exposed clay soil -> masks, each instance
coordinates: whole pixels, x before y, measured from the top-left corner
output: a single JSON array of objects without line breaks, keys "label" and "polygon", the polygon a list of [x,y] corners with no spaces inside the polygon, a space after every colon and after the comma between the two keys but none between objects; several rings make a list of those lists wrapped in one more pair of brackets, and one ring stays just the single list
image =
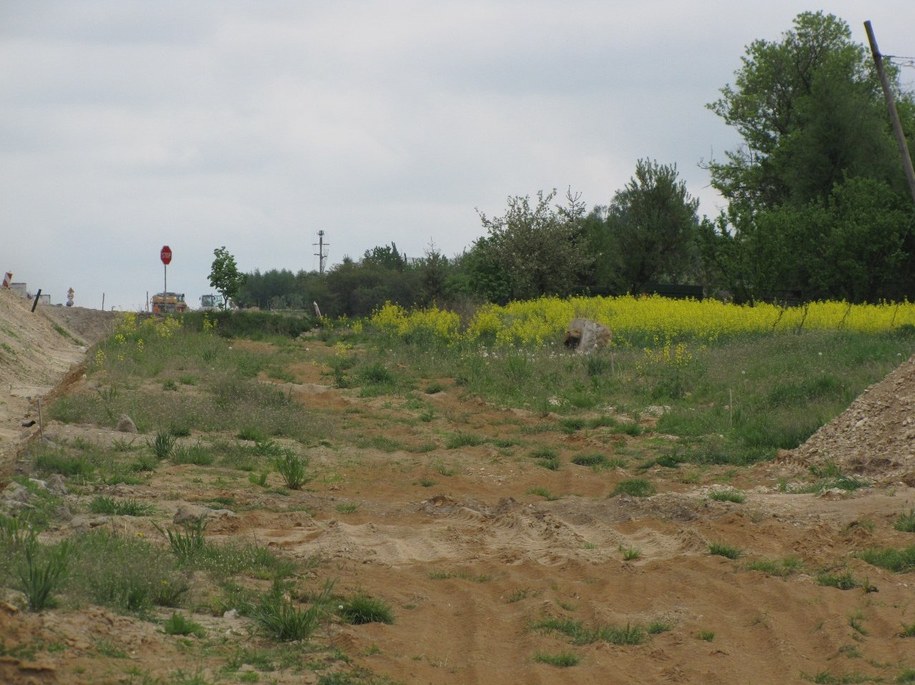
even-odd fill
[{"label": "exposed clay soil", "polygon": [[[915,625],[915,573],[895,574],[864,564],[853,553],[872,546],[912,546],[915,536],[893,530],[897,515],[915,508],[913,483],[915,368],[911,359],[795,452],[753,469],[711,471],[697,484],[674,468],[648,471],[660,493],[649,498],[607,497],[619,480],[637,475],[620,469],[596,472],[564,461],[561,470],[549,471],[492,445],[414,452],[361,449],[345,455],[326,446],[311,450],[312,465],[329,475],[287,495],[252,486],[245,475],[211,467],[164,465],[142,486],[114,486],[108,494],[154,503],[164,523],[181,507],[225,498],[232,511],[213,516],[207,536],[252,538],[298,560],[321,559],[314,578],[337,578],[336,590],[348,594],[363,591],[385,600],[395,610],[395,624],[332,625],[320,636],[365,669],[403,683],[728,683],[854,682],[838,679],[854,673],[893,682],[903,668],[915,668],[915,639],[900,637],[901,627]],[[266,672],[253,665],[225,672],[221,650],[188,647],[188,639],[165,635],[156,623],[94,607],[79,613],[56,610],[34,614],[0,603],[1,683],[140,683],[137,673],[164,678],[178,669],[213,682],[316,683],[313,671],[287,668]],[[332,351],[310,339],[306,361],[291,368],[296,380],[287,386],[304,406],[335,412],[341,425],[354,420],[404,444],[420,443],[431,434],[466,432],[551,447],[564,456],[585,444],[608,453],[646,449],[659,438],[649,431],[637,437],[593,431],[585,435],[534,431],[544,417],[494,408],[447,382],[444,392],[428,396],[436,411],[432,422],[417,422],[401,404],[331,387],[323,361]],[[34,433],[18,424],[34,415],[35,399],[51,390],[81,359],[86,350],[56,331],[45,316],[24,315],[0,296],[0,340],[27,342],[10,363],[2,352],[2,382],[17,390],[0,408],[7,459],[14,459],[10,445]],[[578,620],[587,625],[669,623],[670,629],[637,646],[616,646],[600,641],[579,647],[563,637],[530,630],[530,622],[547,616]],[[809,465],[828,461],[873,479],[874,488],[817,495],[782,493],[777,484],[806,478]],[[211,639],[257,648],[266,644],[243,618],[196,613]],[[92,519],[83,515],[51,532],[60,536],[81,526],[104,525],[129,533],[155,536],[153,522],[145,518]],[[801,558],[805,571],[783,578],[746,570],[745,560],[791,556]],[[44,426],[56,438],[104,442],[125,437],[94,426]],[[828,568],[866,579],[872,592],[820,586],[814,575]],[[748,493],[743,505],[707,499],[717,479]],[[574,652],[582,661],[565,669],[534,661],[534,655]],[[88,343],[95,329],[72,310],[61,324]],[[742,548],[745,558],[735,561],[707,553],[710,541]],[[621,549],[639,548],[640,558],[624,562]],[[553,493],[555,501],[530,493],[537,488]],[[76,389],[84,381],[78,372],[69,377]]]}]

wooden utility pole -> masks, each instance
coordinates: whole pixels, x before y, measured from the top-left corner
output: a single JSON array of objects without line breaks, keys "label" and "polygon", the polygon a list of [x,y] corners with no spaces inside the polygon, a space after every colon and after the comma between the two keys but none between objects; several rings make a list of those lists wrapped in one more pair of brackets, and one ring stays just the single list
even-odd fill
[{"label": "wooden utility pole", "polygon": [[902,161],[913,202],[915,202],[915,173],[896,107],[893,94],[883,66],[883,58],[879,51],[870,20],[864,22],[872,53],[885,97],[893,129],[902,159]]}]

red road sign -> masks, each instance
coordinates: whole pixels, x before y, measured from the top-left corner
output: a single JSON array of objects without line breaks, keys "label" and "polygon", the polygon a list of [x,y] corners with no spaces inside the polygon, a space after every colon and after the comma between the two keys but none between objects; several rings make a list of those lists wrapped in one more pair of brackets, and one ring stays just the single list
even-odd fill
[{"label": "red road sign", "polygon": [[172,258],[172,253],[171,248],[167,245],[162,247],[160,254],[160,258],[164,265],[168,265]]}]

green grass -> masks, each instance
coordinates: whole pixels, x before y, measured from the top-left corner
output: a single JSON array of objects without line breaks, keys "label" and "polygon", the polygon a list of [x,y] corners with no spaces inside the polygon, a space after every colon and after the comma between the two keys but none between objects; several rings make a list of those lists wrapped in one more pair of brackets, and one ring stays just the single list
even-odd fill
[{"label": "green grass", "polygon": [[128,516],[147,516],[152,514],[155,510],[151,505],[139,502],[131,499],[123,500],[116,500],[113,498],[105,496],[97,496],[92,501],[89,508],[92,513]]},{"label": "green grass", "polygon": [[580,645],[591,644],[595,642],[604,642],[616,645],[636,645],[644,643],[647,638],[647,631],[640,626],[628,624],[624,626],[617,626],[607,625],[588,627],[580,621],[570,619],[546,618],[530,624],[532,630],[548,633],[558,633],[567,637],[573,644]]},{"label": "green grass", "polygon": [[860,580],[856,578],[849,572],[838,573],[826,572],[821,572],[816,577],[817,583],[822,586],[831,587],[842,590],[850,590],[863,587],[864,583]]},{"label": "green grass", "polygon": [[372,623],[392,624],[394,620],[393,613],[390,606],[382,600],[364,594],[360,594],[345,601],[338,610],[339,615],[347,623],[357,625]]},{"label": "green grass", "polygon": [[287,596],[282,585],[275,584],[273,590],[265,596],[254,612],[254,617],[258,625],[269,638],[279,641],[297,641],[309,638],[316,629],[326,621],[329,615],[329,609],[331,598],[332,583],[327,583],[322,592],[309,603],[299,602]]},{"label": "green grass", "polygon": [[572,463],[581,466],[590,467],[596,469],[605,468],[609,468],[610,462],[607,456],[601,453],[588,453],[574,456],[571,460]]},{"label": "green grass", "polygon": [[915,508],[906,513],[900,514],[893,527],[898,531],[915,533]]},{"label": "green grass", "polygon": [[554,501],[558,499],[558,496],[553,495],[549,490],[543,487],[532,487],[526,493],[542,497],[548,501]]},{"label": "green grass", "polygon": [[872,548],[859,552],[857,556],[868,563],[872,565],[898,573],[904,573],[915,569],[915,545],[904,549],[886,548]]},{"label": "green grass", "polygon": [[702,630],[697,632],[696,637],[701,640],[709,642],[713,641],[715,637],[715,632],[706,630]]},{"label": "green grass", "polygon": [[713,555],[722,556],[732,560],[741,557],[742,551],[738,548],[721,543],[709,543],[709,554]]},{"label": "green grass", "polygon": [[163,629],[166,634],[170,635],[187,636],[191,635],[200,638],[204,638],[207,634],[202,626],[178,612],[174,612],[163,624]]},{"label": "green grass", "polygon": [[736,503],[739,504],[744,503],[746,498],[744,494],[738,491],[732,490],[716,490],[709,493],[708,498],[716,501]]},{"label": "green grass", "polygon": [[641,557],[642,553],[638,548],[630,547],[621,547],[620,550],[622,553],[623,560],[628,561],[632,561],[637,560]]},{"label": "green grass", "polygon": [[566,668],[575,666],[580,663],[580,657],[572,652],[546,653],[539,652],[533,657],[536,662],[550,665],[559,668]]},{"label": "green grass", "polygon": [[761,572],[772,576],[785,577],[801,571],[803,567],[801,560],[797,557],[789,556],[779,560],[765,559],[751,561],[747,563],[746,567],[748,570]]},{"label": "green grass", "polygon": [[446,449],[457,449],[463,447],[472,447],[485,444],[487,441],[484,437],[468,433],[461,432],[451,435],[446,439],[445,444]]},{"label": "green grass", "polygon": [[628,479],[618,482],[610,496],[625,495],[636,497],[647,497],[656,493],[656,488],[650,481],[643,479]]}]

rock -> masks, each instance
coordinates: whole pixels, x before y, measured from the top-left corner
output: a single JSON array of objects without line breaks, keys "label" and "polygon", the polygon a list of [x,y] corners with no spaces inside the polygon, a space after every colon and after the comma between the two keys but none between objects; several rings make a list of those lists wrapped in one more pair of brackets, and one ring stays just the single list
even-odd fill
[{"label": "rock", "polygon": [[568,348],[576,351],[581,354],[589,354],[607,346],[611,340],[612,336],[611,331],[604,326],[594,321],[586,319],[575,319],[568,325],[563,344]]},{"label": "rock", "polygon": [[115,430],[119,432],[132,433],[137,433],[138,430],[133,420],[127,414],[122,414],[119,419],[117,424]]},{"label": "rock", "polygon": [[207,519],[211,512],[210,508],[187,504],[180,504],[173,518],[173,523],[180,525],[188,523],[197,523]]},{"label": "rock", "polygon": [[58,473],[54,473],[48,480],[46,484],[47,490],[52,494],[58,496],[65,496],[68,492],[65,481],[62,475]]}]

